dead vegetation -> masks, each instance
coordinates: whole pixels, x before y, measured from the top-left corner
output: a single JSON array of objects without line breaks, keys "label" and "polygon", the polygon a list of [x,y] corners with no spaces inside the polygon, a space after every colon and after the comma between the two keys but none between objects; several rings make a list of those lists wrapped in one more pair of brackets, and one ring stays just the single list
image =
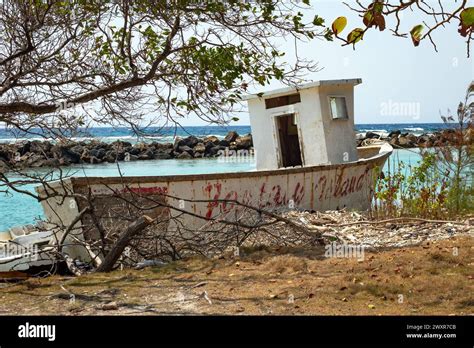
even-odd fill
[{"label": "dead vegetation", "polygon": [[378,252],[367,252],[363,261],[352,258],[325,258],[323,246],[310,249],[254,247],[242,248],[239,258],[230,253],[224,257],[212,259],[197,257],[176,261],[160,267],[150,267],[140,270],[119,270],[106,274],[95,273],[77,277],[54,276],[42,279],[30,279],[21,282],[0,284],[0,315],[27,314],[99,315],[196,314],[271,315],[418,315],[426,314],[463,315],[474,315],[474,238],[466,236],[436,241],[426,241],[417,246],[392,249]]}]

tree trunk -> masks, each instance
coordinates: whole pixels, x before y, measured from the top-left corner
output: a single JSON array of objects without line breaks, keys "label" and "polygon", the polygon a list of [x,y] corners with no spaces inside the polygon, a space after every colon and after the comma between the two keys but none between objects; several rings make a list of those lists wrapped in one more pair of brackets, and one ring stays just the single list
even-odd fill
[{"label": "tree trunk", "polygon": [[120,257],[123,251],[133,237],[155,221],[148,216],[145,215],[140,218],[132,223],[127,228],[119,237],[108,254],[106,256],[104,260],[101,264],[96,270],[96,272],[110,272],[117,261]]}]

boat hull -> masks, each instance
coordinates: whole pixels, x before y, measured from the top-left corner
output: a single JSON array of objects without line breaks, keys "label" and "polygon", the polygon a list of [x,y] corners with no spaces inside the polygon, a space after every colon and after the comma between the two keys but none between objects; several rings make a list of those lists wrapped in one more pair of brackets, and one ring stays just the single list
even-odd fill
[{"label": "boat hull", "polygon": [[[189,229],[197,231],[210,221],[219,220],[235,220],[246,206],[272,211],[297,209],[320,211],[342,209],[363,211],[369,209],[373,196],[374,169],[382,168],[392,149],[388,144],[383,146],[373,146],[359,149],[360,160],[348,163],[252,172],[146,177],[116,177],[70,178],[52,186],[55,192],[62,191],[66,192],[72,197],[67,199],[52,197],[44,200],[42,204],[49,221],[67,227],[87,205],[93,204],[95,213],[99,215],[102,224],[107,228],[123,229],[135,217],[145,214],[160,218],[167,229]],[[90,240],[101,238],[91,214],[85,213],[75,227],[75,238]],[[42,187],[37,190],[43,195],[52,195],[51,189]],[[74,257],[75,252],[71,250],[70,254]]]}]

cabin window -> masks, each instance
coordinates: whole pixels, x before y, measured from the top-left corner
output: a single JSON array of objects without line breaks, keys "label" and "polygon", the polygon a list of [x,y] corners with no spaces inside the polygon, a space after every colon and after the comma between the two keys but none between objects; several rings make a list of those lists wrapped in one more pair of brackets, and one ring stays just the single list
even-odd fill
[{"label": "cabin window", "polygon": [[301,102],[300,96],[299,92],[295,94],[289,95],[284,96],[265,99],[265,103],[266,109],[269,109],[283,106],[295,104]]},{"label": "cabin window", "polygon": [[333,119],[348,119],[348,113],[347,108],[346,99],[343,95],[342,97],[338,96],[331,96],[330,98],[329,96],[329,101],[331,113]]}]

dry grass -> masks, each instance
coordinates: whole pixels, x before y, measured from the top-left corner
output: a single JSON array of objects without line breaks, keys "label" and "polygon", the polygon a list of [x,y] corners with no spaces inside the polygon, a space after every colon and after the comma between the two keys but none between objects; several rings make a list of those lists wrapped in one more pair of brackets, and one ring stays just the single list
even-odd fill
[{"label": "dry grass", "polygon": [[[133,270],[116,271],[109,274],[93,274],[77,278],[55,276],[44,279],[32,279],[14,284],[0,284],[0,314],[55,314],[78,315],[124,314],[245,314],[267,315],[272,314],[307,315],[393,315],[448,314],[474,315],[474,238],[464,237],[425,244],[415,247],[365,254],[365,260],[347,259],[325,259],[321,256],[324,250],[287,250],[271,251],[265,248],[249,250],[238,260],[230,257],[216,260],[197,258],[175,262],[164,267]],[[105,306],[111,310],[104,310],[103,305],[114,301],[118,306]],[[71,293],[75,294],[75,301],[70,301]]]}]

